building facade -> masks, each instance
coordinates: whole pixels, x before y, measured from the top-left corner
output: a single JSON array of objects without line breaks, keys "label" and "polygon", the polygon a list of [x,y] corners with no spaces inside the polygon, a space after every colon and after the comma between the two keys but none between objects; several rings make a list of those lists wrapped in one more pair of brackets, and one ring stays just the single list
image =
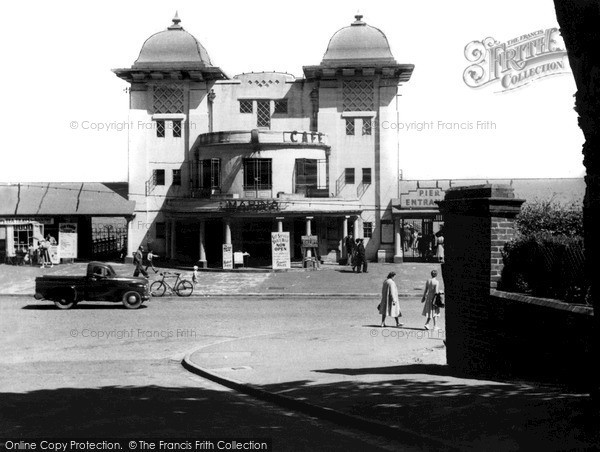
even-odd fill
[{"label": "building facade", "polygon": [[399,153],[397,131],[376,126],[383,121],[397,121],[401,85],[409,80],[415,66],[396,63],[384,33],[364,22],[359,14],[351,24],[333,34],[320,65],[304,66],[303,78],[279,72],[246,73],[230,77],[213,65],[205,48],[181,26],[177,15],[171,26],[147,39],[132,67],[113,71],[130,84],[129,199],[135,202],[135,214],[129,225],[128,256],[141,244],[168,258],[220,267],[222,244],[231,244],[234,251],[248,252],[250,261],[260,265],[271,261],[271,231],[289,231],[293,259],[301,258],[301,236],[317,235],[320,258],[334,263],[345,259],[344,238],[352,231],[355,237],[364,237],[368,259],[394,260],[394,243],[398,220],[392,216],[392,199],[398,195]]}]

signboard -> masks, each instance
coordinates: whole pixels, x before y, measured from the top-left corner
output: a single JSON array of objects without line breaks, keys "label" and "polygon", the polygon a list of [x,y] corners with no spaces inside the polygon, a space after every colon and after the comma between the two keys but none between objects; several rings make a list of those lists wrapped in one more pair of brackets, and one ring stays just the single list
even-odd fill
[{"label": "signboard", "polygon": [[233,269],[233,249],[232,244],[223,244],[223,269]]},{"label": "signboard", "polygon": [[59,240],[58,253],[60,258],[73,259],[77,258],[78,239],[77,230],[77,223],[59,223]]},{"label": "signboard", "polygon": [[289,232],[271,232],[272,256],[272,269],[286,269],[291,268],[290,247],[290,239]]},{"label": "signboard", "polygon": [[312,144],[327,145],[326,137],[325,134],[318,132],[312,132],[293,131],[289,132],[283,132],[283,142],[297,143]]},{"label": "signboard", "polygon": [[400,207],[404,209],[427,209],[438,208],[436,201],[441,201],[444,197],[444,190],[439,188],[423,188],[421,189],[412,190],[407,193],[400,195]]},{"label": "signboard", "polygon": [[221,201],[219,206],[221,210],[233,212],[253,212],[276,211],[280,211],[280,203],[275,200],[246,200],[248,199],[238,200],[235,199],[231,200]]},{"label": "signboard", "polygon": [[54,218],[50,217],[30,217],[26,218],[4,218],[0,219],[0,224],[16,224],[29,223],[36,222],[41,224],[50,225],[54,224]]},{"label": "signboard", "polygon": [[50,257],[50,260],[52,264],[59,264],[60,262],[59,248],[57,245],[53,245],[48,249]]},{"label": "signboard", "polygon": [[318,247],[318,236],[312,235],[310,236],[301,236],[301,246],[305,248],[311,248]]},{"label": "signboard", "polygon": [[380,224],[381,232],[380,237],[381,235],[381,243],[388,244],[394,243],[395,237],[395,226],[393,221],[389,220],[382,220]]}]

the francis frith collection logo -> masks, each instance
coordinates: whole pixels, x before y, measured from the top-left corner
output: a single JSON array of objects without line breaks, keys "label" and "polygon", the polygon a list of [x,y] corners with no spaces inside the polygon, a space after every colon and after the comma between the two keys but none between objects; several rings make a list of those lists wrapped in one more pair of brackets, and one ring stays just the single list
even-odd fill
[{"label": "the francis frith collection logo", "polygon": [[522,87],[536,80],[546,77],[570,72],[564,43],[557,28],[548,28],[529,33],[502,43],[491,37],[486,38],[480,41],[473,41],[466,45],[464,53],[467,60],[471,63],[465,70],[463,74],[464,81],[470,88],[478,88],[499,83],[500,89],[496,92],[506,92]]}]

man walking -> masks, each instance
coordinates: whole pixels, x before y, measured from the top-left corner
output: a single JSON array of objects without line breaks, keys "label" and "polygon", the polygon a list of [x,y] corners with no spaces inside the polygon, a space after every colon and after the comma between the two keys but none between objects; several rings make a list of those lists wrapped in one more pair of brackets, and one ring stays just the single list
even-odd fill
[{"label": "man walking", "polygon": [[133,275],[135,277],[139,276],[140,272],[144,277],[148,278],[148,274],[144,268],[143,267],[143,252],[144,248],[141,244],[138,249],[134,255],[133,262],[135,266],[135,269]]},{"label": "man walking", "polygon": [[151,267],[155,273],[158,273],[158,270],[154,267],[153,262],[153,258],[158,257],[160,257],[158,255],[154,254],[152,249],[149,249],[149,251],[146,258],[147,260],[147,264],[145,268],[146,273],[147,272],[149,267]]}]

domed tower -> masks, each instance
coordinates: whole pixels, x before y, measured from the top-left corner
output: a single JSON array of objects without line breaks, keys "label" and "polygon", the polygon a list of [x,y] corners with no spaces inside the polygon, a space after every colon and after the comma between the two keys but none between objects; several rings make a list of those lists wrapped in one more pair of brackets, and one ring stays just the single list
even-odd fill
[{"label": "domed tower", "polygon": [[210,132],[212,109],[212,89],[216,81],[228,78],[221,69],[212,65],[208,52],[198,40],[181,26],[177,12],[170,27],[149,37],[143,44],[138,57],[131,67],[112,70],[118,77],[130,83],[129,138],[129,199],[136,201],[135,218],[130,225],[128,246],[130,255],[141,244],[152,246],[156,250],[165,250],[165,225],[168,220],[163,210],[167,198],[184,195],[188,191],[192,170],[190,163],[190,148],[200,133]]},{"label": "domed tower", "polygon": [[402,83],[409,81],[414,68],[413,64],[400,64],[394,59],[388,40],[382,31],[364,22],[362,15],[356,14],[354,22],[336,32],[331,38],[320,65],[303,67],[306,79],[315,85],[312,97],[314,127],[330,136],[332,149],[330,157],[329,180],[335,181],[336,196],[346,198],[358,198],[364,210],[355,223],[355,236],[365,236],[368,259],[384,255],[389,260],[398,258],[394,240],[398,226],[392,216],[392,199],[397,197],[400,164],[399,159],[400,150],[397,125],[398,119],[398,98]]}]

